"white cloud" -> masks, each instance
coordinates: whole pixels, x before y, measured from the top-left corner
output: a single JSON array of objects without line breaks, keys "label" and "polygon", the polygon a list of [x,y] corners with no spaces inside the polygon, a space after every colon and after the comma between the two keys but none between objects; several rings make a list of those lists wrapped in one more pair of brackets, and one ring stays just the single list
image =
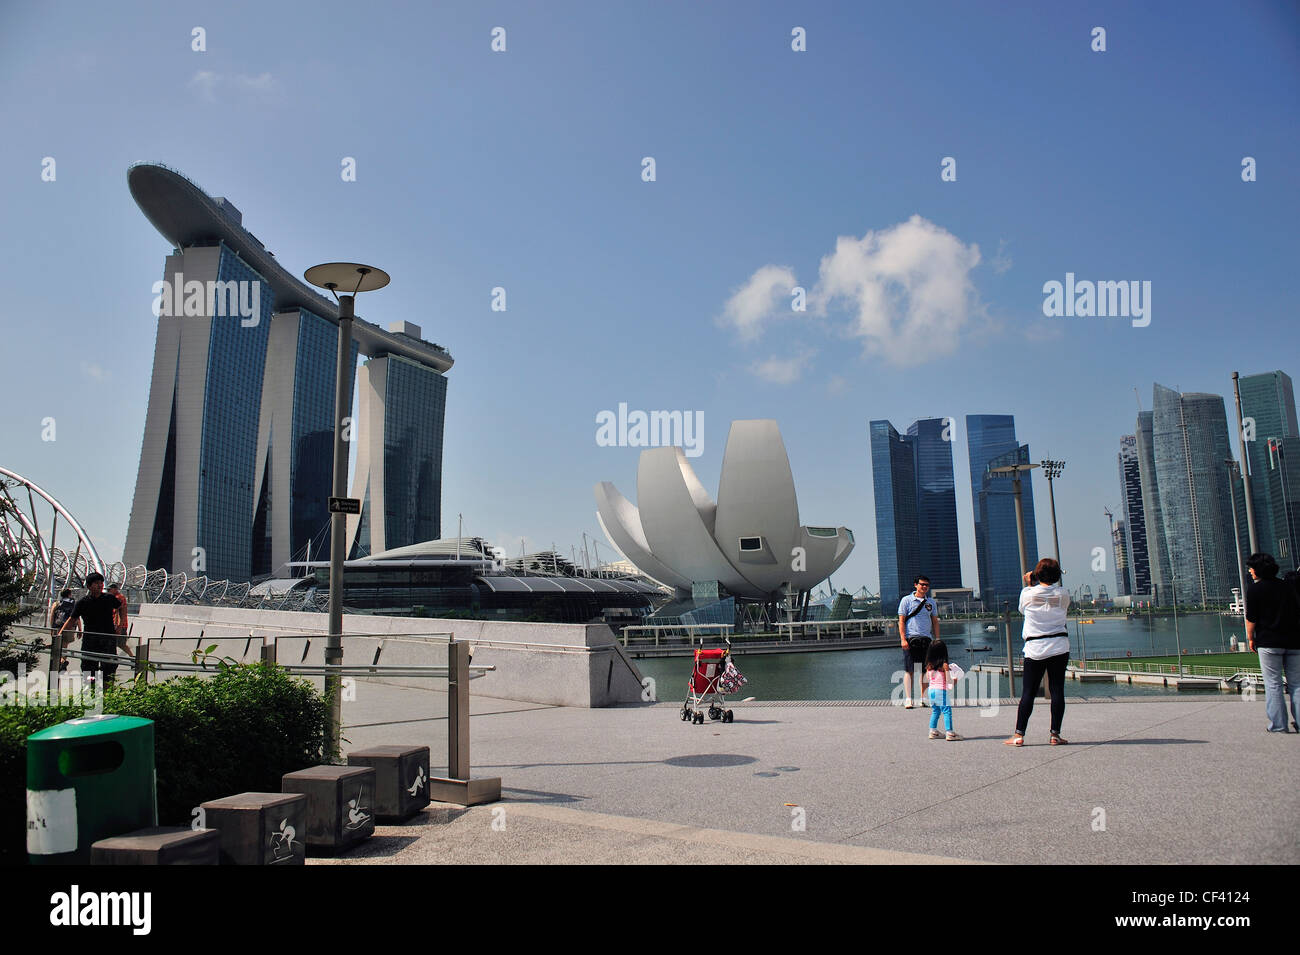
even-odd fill
[{"label": "white cloud", "polygon": [[278,93],[279,87],[274,77],[268,71],[254,76],[243,74],[223,74],[211,71],[203,70],[196,72],[189,82],[189,86],[197,91],[202,98],[209,102],[215,102],[219,90],[227,88],[247,97],[266,97]]},{"label": "white cloud", "polygon": [[1007,244],[1006,240],[999,240],[998,248],[996,253],[991,260],[991,264],[994,272],[999,275],[1003,274],[1011,269],[1013,262],[1010,256],[1005,254],[1005,249]]},{"label": "white cloud", "polygon": [[828,394],[838,396],[847,393],[848,389],[848,381],[842,376],[838,375],[834,375],[827,381],[827,390]]},{"label": "white cloud", "polygon": [[969,273],[981,262],[977,244],[968,245],[941,227],[915,214],[907,221],[879,231],[869,231],[861,238],[839,237],[835,251],[821,260],[819,281],[812,297],[819,315],[840,303],[855,313],[852,333],[864,340],[867,353],[880,355],[896,365],[909,366],[954,353],[961,344],[962,333],[984,315]]},{"label": "white cloud", "polygon": [[101,382],[106,381],[109,377],[109,373],[101,366],[97,363],[82,361],[80,364],[80,369],[85,376],[97,382]]},{"label": "white cloud", "polygon": [[806,351],[792,356],[776,356],[754,363],[751,367],[751,372],[761,379],[776,384],[787,385],[799,381],[815,353]]},{"label": "white cloud", "polygon": [[742,340],[753,340],[760,335],[765,322],[779,315],[782,309],[793,314],[790,308],[790,293],[796,282],[795,273],[787,266],[766,265],[757,270],[746,283],[735,290],[725,305],[723,313],[719,320],[721,324],[735,328]]}]

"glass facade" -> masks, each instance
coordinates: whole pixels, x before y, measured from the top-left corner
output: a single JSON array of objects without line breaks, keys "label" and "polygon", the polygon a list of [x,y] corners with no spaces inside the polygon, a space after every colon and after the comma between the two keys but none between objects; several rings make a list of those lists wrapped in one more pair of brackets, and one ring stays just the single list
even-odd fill
[{"label": "glass facade", "polygon": [[1236,566],[1232,540],[1233,507],[1225,462],[1231,455],[1223,396],[1177,392],[1158,384],[1154,388],[1153,413],[1153,440],[1161,511],[1175,592],[1180,603],[1196,605],[1229,601],[1231,588],[1237,585]]},{"label": "glass facade", "polygon": [[[1029,462],[1028,446],[1017,444],[1013,415],[967,415],[966,421],[981,599],[987,609],[1000,609],[1003,602],[1017,600],[1023,586],[1012,479],[989,476],[988,469],[996,459],[1001,459],[1000,463]],[[1021,477],[1027,560],[1031,566],[1038,560],[1038,554],[1031,470]]]},{"label": "glass facade", "polygon": [[[313,555],[323,553],[328,545],[329,522],[328,499],[332,491],[334,440],[333,426],[337,354],[339,333],[337,325],[303,308],[299,313],[298,337],[295,364],[292,426],[287,453],[291,453],[290,488],[290,559],[305,559],[309,540]],[[358,343],[353,339],[349,368],[356,368]]]},{"label": "glass facade", "polygon": [[[223,243],[218,272],[218,282],[260,282],[259,322],[245,327],[239,315],[212,316],[202,422],[196,544],[205,550],[207,576],[214,579],[248,580],[251,574],[254,476],[261,391],[273,303],[272,286]],[[184,555],[173,555],[176,566],[183,566]]]},{"label": "glass facade", "polygon": [[889,615],[896,609],[903,593],[910,592],[912,578],[922,571],[917,533],[917,491],[915,455],[912,442],[900,436],[888,421],[871,421],[870,436],[882,613]]},{"label": "glass facade", "polygon": [[1136,435],[1121,436],[1118,459],[1124,524],[1126,528],[1126,544],[1131,560],[1130,578],[1131,590],[1121,590],[1120,594],[1151,595],[1151,576],[1148,552],[1137,439]]},{"label": "glass facade", "polygon": [[435,370],[395,355],[389,355],[385,400],[384,451],[384,548],[389,549],[439,538],[443,437],[447,379]]},{"label": "glass facade", "polygon": [[1287,550],[1285,568],[1294,568],[1294,519],[1288,524],[1288,511],[1296,507],[1296,499],[1285,492],[1294,494],[1292,476],[1283,472],[1277,452],[1269,453],[1269,441],[1282,439],[1284,452],[1294,451],[1300,437],[1292,379],[1281,370],[1240,377],[1239,382],[1243,417],[1254,420],[1254,439],[1246,443],[1252,482],[1251,495],[1255,521],[1257,549],[1278,556],[1280,551]]},{"label": "glass facade", "polygon": [[916,466],[919,557],[921,568],[930,576],[933,589],[962,587],[951,434],[952,430],[948,418],[919,419],[908,428],[908,436],[915,448]]},{"label": "glass facade", "polygon": [[1169,603],[1168,590],[1171,574],[1168,548],[1165,541],[1163,514],[1160,506],[1159,483],[1155,460],[1153,412],[1139,412],[1135,437],[1137,452],[1149,570],[1151,578],[1151,594],[1156,605],[1165,605]]}]

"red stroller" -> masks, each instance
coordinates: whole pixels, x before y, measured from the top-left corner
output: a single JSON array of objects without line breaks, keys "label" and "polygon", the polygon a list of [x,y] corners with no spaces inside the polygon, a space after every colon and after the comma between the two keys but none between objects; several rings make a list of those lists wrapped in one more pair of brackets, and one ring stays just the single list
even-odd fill
[{"label": "red stroller", "polygon": [[688,685],[688,693],[680,713],[681,719],[696,724],[703,724],[706,713],[700,708],[707,703],[707,712],[710,720],[728,723],[733,722],[733,712],[725,707],[724,693],[735,692],[745,681],[731,662],[729,648],[696,649],[694,653],[694,665]]}]

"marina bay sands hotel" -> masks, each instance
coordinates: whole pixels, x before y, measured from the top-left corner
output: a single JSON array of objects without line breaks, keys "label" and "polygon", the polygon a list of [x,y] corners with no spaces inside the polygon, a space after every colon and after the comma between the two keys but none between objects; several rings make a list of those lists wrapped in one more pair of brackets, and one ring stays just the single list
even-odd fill
[{"label": "marina bay sands hotel", "polygon": [[[181,174],[162,165],[141,163],[129,168],[128,185],[136,203],[173,249],[154,288],[158,328],[141,455],[124,553],[125,564],[241,581],[282,571],[284,563],[326,553],[333,455],[333,428],[338,322],[337,306],[291,275],[242,223],[242,214],[226,199],[209,196]],[[368,359],[357,372],[358,400],[350,436],[358,451],[351,495],[362,500],[361,514],[349,518],[350,557],[439,538],[444,415],[450,355],[442,346],[423,341],[419,326],[399,321],[385,329],[358,318],[353,331],[353,368],[358,353]]]}]

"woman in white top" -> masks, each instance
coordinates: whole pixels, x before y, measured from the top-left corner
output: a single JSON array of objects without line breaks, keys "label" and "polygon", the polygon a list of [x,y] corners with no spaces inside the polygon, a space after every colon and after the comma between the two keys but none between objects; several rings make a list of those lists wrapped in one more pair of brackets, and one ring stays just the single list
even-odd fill
[{"label": "woman in white top", "polygon": [[1019,610],[1024,616],[1023,636],[1024,644],[1023,693],[1019,704],[1015,734],[1004,743],[1023,747],[1025,730],[1033,709],[1036,693],[1046,673],[1051,697],[1051,746],[1069,743],[1059,735],[1065,708],[1064,685],[1070,649],[1067,624],[1068,593],[1060,585],[1062,573],[1056,560],[1045,558],[1038,562],[1035,570],[1025,575],[1026,586],[1020,595]]}]

